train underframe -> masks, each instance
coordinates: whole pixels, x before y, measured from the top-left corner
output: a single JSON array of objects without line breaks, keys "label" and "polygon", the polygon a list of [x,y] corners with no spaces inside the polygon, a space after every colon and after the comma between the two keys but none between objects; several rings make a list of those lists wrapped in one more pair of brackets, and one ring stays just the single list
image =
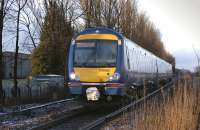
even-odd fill
[{"label": "train underframe", "polygon": [[75,96],[79,99],[83,101],[92,102],[107,102],[123,100],[135,100],[140,98],[147,94],[156,90],[157,89],[161,86],[165,85],[167,83],[172,79],[170,78],[161,78],[163,79],[155,80],[144,80],[144,82],[140,84],[137,84],[133,82],[127,83],[126,84],[120,83],[89,83],[73,82],[69,82],[68,85],[69,90],[71,94]]}]

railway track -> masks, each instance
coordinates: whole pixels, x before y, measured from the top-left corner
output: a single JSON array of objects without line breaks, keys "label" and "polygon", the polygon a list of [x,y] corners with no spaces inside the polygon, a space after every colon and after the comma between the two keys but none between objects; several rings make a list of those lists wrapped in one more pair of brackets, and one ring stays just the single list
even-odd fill
[{"label": "railway track", "polygon": [[[70,117],[70,118],[61,117],[61,119],[57,119],[51,123],[46,125],[48,126],[44,129],[51,128],[50,130],[64,130],[62,129],[68,130],[72,130],[76,129],[83,130],[91,130],[100,128],[105,123],[110,120],[111,120],[127,110],[133,106],[143,102],[143,101],[156,95],[163,90],[167,88],[171,87],[174,82],[175,81],[172,81],[161,88],[134,102],[130,104],[119,109],[119,107],[117,107],[114,109],[111,108],[110,110],[104,108],[103,110],[102,107],[96,107],[95,109],[91,110],[87,110],[87,107],[84,112],[78,114]],[[42,129],[44,128],[39,128]]]},{"label": "railway track", "polygon": [[125,112],[134,107],[145,102],[147,100],[148,100],[157,95],[164,92],[165,89],[173,88],[172,87],[176,80],[174,80],[169,83],[168,83],[159,89],[149,94],[144,97],[142,97],[142,98],[131,103],[126,106],[123,107],[111,113],[101,117],[94,121],[78,129],[81,130],[98,130],[106,123],[112,120],[121,115]]},{"label": "railway track", "polygon": [[[49,129],[54,130],[71,129],[90,130],[99,128],[107,122],[118,116],[132,107],[142,103],[143,102],[158,94],[167,88],[170,88],[175,81],[174,79],[173,81],[169,83],[157,90],[140,99],[129,104],[128,105],[121,108],[117,110],[116,108],[106,111],[104,111],[108,109],[103,109],[103,113],[101,108],[101,106],[99,110],[97,106],[96,108],[98,109],[88,110],[86,106],[81,105],[77,105],[77,104],[72,107],[67,109],[66,105],[71,103],[73,104],[75,100],[73,99],[68,99],[52,102],[45,104],[16,111],[4,114],[7,116],[16,117],[14,116],[23,115],[30,117],[31,118],[22,119],[22,121],[20,122],[11,123],[20,125],[17,128],[29,130],[38,130]],[[25,122],[29,122],[28,125],[23,125],[27,123]],[[0,129],[5,130],[1,128],[1,123],[0,125]],[[46,113],[44,114],[40,114],[44,112]],[[10,125],[12,130],[12,125]],[[38,121],[34,121],[37,120],[38,118]],[[67,104],[65,105],[62,104]],[[98,111],[100,110],[101,112]]]},{"label": "railway track", "polygon": [[6,116],[13,115],[13,116],[21,114],[26,114],[31,112],[32,111],[40,109],[47,109],[49,107],[59,104],[68,102],[72,102],[76,99],[73,98],[69,98],[71,99],[67,99],[56,101],[51,102],[40,105],[35,106],[26,108],[22,108],[22,110],[19,106],[19,110],[14,110],[16,111],[2,113],[2,115]]},{"label": "railway track", "polygon": [[118,106],[114,107],[112,105],[110,106],[104,106],[104,109],[101,108],[103,107],[97,107],[88,109],[86,108],[84,112],[78,115],[74,116],[69,119],[65,120],[62,122],[60,123],[62,124],[57,124],[49,130],[77,130],[79,129],[85,125],[98,119],[99,118],[104,116],[116,110],[117,110]]},{"label": "railway track", "polygon": [[70,119],[82,114],[83,113],[87,110],[83,107],[79,107],[81,108],[76,108],[70,111],[68,111],[61,114],[63,115],[59,115],[61,116],[55,118],[55,119],[45,122],[33,127],[32,127],[27,130],[43,130],[51,128],[58,125],[67,120],[71,120]]},{"label": "railway track", "polygon": [[47,124],[55,119],[62,117],[64,115],[68,115],[69,117],[74,114],[79,113],[83,107],[84,106],[75,101],[75,99],[63,99],[65,100],[56,101],[44,104],[37,106],[32,107],[23,109],[16,111],[5,113],[1,115],[0,129],[2,130],[13,129],[36,129],[40,127],[42,128],[42,125],[46,123]]}]

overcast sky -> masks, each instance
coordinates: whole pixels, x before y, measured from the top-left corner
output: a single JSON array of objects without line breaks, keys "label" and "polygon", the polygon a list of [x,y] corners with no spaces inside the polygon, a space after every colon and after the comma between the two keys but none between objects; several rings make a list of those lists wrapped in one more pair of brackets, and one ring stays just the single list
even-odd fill
[{"label": "overcast sky", "polygon": [[178,68],[183,68],[192,70],[195,68],[193,67],[197,65],[197,60],[194,53],[192,45],[195,48],[199,55],[200,57],[200,26],[199,28],[200,20],[200,0],[138,0],[140,9],[146,12],[150,19],[156,26],[160,31],[162,36],[162,41],[164,42],[165,46],[169,52],[175,56]]},{"label": "overcast sky", "polygon": [[[167,50],[168,51],[175,56],[176,60],[176,64],[178,68],[183,68],[193,70],[194,68],[197,64],[197,59],[194,53],[193,46],[198,53],[199,57],[200,55],[200,26],[199,28],[200,20],[200,0],[138,0],[138,4],[140,11],[145,11],[147,15],[148,15],[150,19],[160,31],[161,32],[162,40]],[[14,44],[6,44],[4,48],[8,50],[10,49],[7,48],[13,48],[8,45],[12,45]],[[8,40],[14,40],[13,38],[9,37]],[[4,42],[6,41],[4,38]],[[11,43],[11,41],[7,42]]]}]

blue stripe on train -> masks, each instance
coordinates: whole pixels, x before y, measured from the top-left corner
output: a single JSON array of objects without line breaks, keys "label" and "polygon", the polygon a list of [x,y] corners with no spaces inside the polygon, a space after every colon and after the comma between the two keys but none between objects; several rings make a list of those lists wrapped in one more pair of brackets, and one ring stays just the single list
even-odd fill
[{"label": "blue stripe on train", "polygon": [[[125,93],[123,87],[105,87],[105,95],[121,95],[121,96],[125,95]],[[84,94],[82,87],[69,87],[69,90],[71,94],[76,94],[74,95],[78,94],[79,95]]]}]

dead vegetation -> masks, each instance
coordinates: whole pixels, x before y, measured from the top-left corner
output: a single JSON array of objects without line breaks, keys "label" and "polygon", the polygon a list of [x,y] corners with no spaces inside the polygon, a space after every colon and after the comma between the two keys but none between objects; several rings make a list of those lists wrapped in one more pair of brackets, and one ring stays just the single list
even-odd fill
[{"label": "dead vegetation", "polygon": [[199,79],[195,78],[192,79],[190,76],[184,76],[184,78],[178,81],[174,87],[172,92],[171,90],[167,92],[165,91],[157,96],[153,98],[152,98],[144,103],[134,107],[121,115],[120,117],[108,123],[107,124],[103,129],[110,130],[116,129],[133,130],[194,130],[198,130],[199,129],[200,119],[198,119],[199,114],[200,110],[199,103],[199,95],[200,89],[198,88],[200,84]]}]

